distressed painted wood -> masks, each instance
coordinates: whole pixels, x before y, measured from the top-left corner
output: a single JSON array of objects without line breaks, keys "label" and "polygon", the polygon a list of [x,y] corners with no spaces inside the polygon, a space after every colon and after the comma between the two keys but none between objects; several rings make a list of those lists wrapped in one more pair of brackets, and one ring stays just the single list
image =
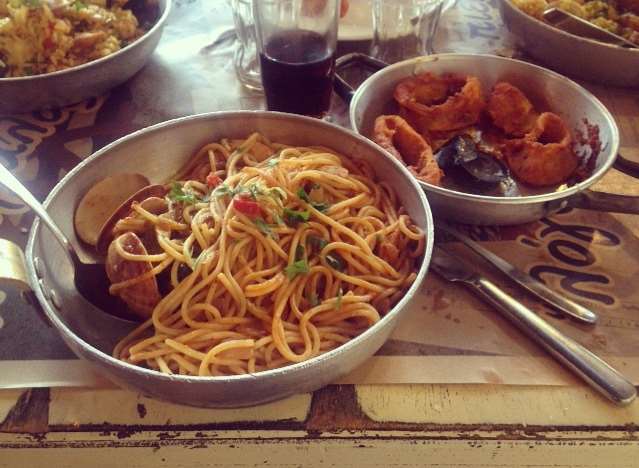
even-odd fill
[{"label": "distressed painted wood", "polygon": [[639,424],[639,404],[637,400],[627,407],[616,407],[587,387],[459,385],[378,385],[374,386],[357,386],[357,400],[361,410],[367,417],[378,422],[395,422],[425,424],[500,425],[613,427]]},{"label": "distressed painted wood", "polygon": [[599,468],[603,466],[625,468],[636,466],[635,460],[639,459],[639,442],[612,442],[605,440],[495,440],[496,433],[486,432],[484,439],[471,433],[466,438],[453,435],[446,438],[425,437],[419,433],[402,432],[383,435],[360,433],[314,437],[302,433],[293,435],[280,431],[243,433],[240,438],[235,431],[228,433],[222,431],[209,434],[193,432],[166,433],[161,437],[156,433],[143,432],[127,437],[118,434],[72,433],[50,434],[43,438],[24,436],[7,441],[5,436],[0,435],[0,447],[5,446],[0,466],[40,466],[45,455],[48,466],[63,467],[100,467],[125,466],[130,468],[163,467],[243,467],[266,466],[293,467],[351,467],[368,466],[391,467],[411,467],[424,466],[477,468],[498,466],[511,468],[586,467]]},{"label": "distressed painted wood", "polygon": [[54,426],[78,426],[103,424],[122,425],[180,425],[219,424],[246,421],[256,424],[278,421],[301,422],[305,420],[310,409],[312,395],[306,394],[297,395],[281,401],[250,408],[228,409],[215,409],[193,408],[150,399],[128,391],[116,389],[102,390],[72,389],[52,389],[49,410],[49,425]]},{"label": "distressed painted wood", "polygon": [[0,428],[0,467],[36,467],[44,465],[59,467],[100,467],[275,466],[393,467],[397,466],[478,467],[627,467],[639,466],[639,437],[636,432],[639,410],[636,404],[623,408],[613,407],[585,387],[517,387],[481,385],[420,385],[364,386],[338,385],[325,388],[312,395],[301,395],[259,407],[233,410],[198,409],[154,401],[123,390],[39,389],[23,392],[1,392],[5,418]]},{"label": "distressed painted wood", "polygon": [[23,390],[4,390],[0,392],[0,421],[4,421],[8,415],[11,410],[16,404],[21,395],[26,391]]}]

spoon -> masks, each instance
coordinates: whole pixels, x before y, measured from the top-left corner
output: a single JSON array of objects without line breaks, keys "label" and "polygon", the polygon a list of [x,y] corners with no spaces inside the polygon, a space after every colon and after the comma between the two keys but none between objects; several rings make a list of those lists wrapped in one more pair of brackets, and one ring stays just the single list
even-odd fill
[{"label": "spoon", "polygon": [[636,48],[639,46],[628,40],[623,37],[608,31],[576,16],[556,8],[549,8],[543,12],[543,17],[547,22],[560,29],[572,34],[627,48]]},{"label": "spoon", "polygon": [[106,274],[105,264],[101,263],[88,264],[81,261],[76,250],[46,211],[42,205],[12,173],[0,164],[0,183],[17,196],[34,211],[34,212],[49,229],[55,238],[62,247],[74,266],[74,284],[77,290],[86,300],[118,322],[126,321],[131,323],[140,322],[132,319],[130,315],[126,312],[127,308],[125,304],[119,297],[111,295],[108,290],[110,282]]}]

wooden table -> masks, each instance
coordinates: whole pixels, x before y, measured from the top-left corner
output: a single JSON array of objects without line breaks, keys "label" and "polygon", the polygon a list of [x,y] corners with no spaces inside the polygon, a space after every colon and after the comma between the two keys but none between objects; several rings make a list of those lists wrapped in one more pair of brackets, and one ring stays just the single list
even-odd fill
[{"label": "wooden table", "polygon": [[639,440],[636,432],[639,421],[639,402],[625,408],[613,407],[586,388],[560,387],[515,387],[484,385],[396,385],[392,386],[330,386],[311,395],[305,394],[259,407],[230,410],[195,409],[159,402],[122,390],[42,389],[0,392],[0,467],[98,467],[277,466],[349,466],[526,467],[639,467]]},{"label": "wooden table", "polygon": [[[258,407],[230,410],[196,409],[156,401],[119,389],[38,388],[0,391],[0,467],[65,467],[302,466],[329,466],[546,467],[639,467],[639,402],[624,408],[614,407],[585,387],[477,385],[441,385],[339,385]],[[165,59],[171,51],[165,37],[178,37],[185,28],[194,33],[188,40],[200,45],[210,42],[211,31],[197,30],[195,8],[203,8],[204,2],[179,0],[156,58],[134,81],[104,99],[102,114],[95,119],[93,130],[83,133],[81,118],[65,128],[77,138],[64,146],[79,156],[136,128],[189,113],[237,107],[260,108],[262,98],[241,92],[234,102],[215,95],[216,79],[211,77],[191,90],[188,82],[177,85]],[[625,141],[639,141],[637,121],[623,104],[616,105],[618,91],[599,89],[621,122]],[[199,55],[199,60],[207,60],[211,71],[218,66],[230,73],[228,57],[208,52]],[[637,192],[620,174],[612,173],[601,183],[605,187]],[[496,34],[490,23],[481,19],[474,29],[479,38]],[[43,196],[60,175],[55,173],[51,180],[31,187]],[[210,19],[225,8],[221,2],[210,2]],[[157,95],[145,93],[144,82],[153,82]],[[186,60],[175,60],[176,67],[195,66]],[[57,170],[62,174],[69,164],[63,157]],[[187,50],[186,43],[175,41],[176,49]],[[15,240],[20,234],[18,227],[8,233]],[[456,39],[451,29],[446,32],[446,39]],[[630,145],[625,154],[638,152],[635,146]],[[476,0],[464,0],[464,4],[480,5]],[[237,84],[231,84],[231,92],[237,92]],[[188,87],[190,99],[184,99]]]}]

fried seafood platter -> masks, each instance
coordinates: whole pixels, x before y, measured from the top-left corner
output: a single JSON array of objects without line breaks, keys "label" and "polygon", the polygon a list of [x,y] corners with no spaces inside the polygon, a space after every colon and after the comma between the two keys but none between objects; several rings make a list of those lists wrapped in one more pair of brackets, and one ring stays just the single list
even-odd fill
[{"label": "fried seafood platter", "polygon": [[384,113],[375,118],[371,136],[374,141],[404,163],[415,177],[425,183],[464,192],[496,196],[521,196],[560,190],[585,179],[592,173],[597,155],[594,151],[580,151],[585,135],[573,133],[561,114],[553,112],[553,106],[537,93],[525,91],[507,79],[498,79],[488,87],[473,74],[421,72],[400,80],[394,87],[392,98]]}]

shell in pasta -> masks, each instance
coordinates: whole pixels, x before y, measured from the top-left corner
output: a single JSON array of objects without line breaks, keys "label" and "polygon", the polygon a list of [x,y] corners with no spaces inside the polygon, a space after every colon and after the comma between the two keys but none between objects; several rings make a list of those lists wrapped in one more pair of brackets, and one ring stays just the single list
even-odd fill
[{"label": "shell in pasta", "polygon": [[[106,263],[106,273],[112,284],[110,291],[122,299],[134,313],[145,319],[149,318],[155,306],[161,298],[155,275],[148,274],[152,269],[151,263],[142,258],[147,255],[147,250],[138,236],[132,232],[127,232],[114,239],[109,246]],[[139,261],[123,258],[118,247],[128,254],[141,257]],[[127,281],[126,285],[120,284]]]}]

